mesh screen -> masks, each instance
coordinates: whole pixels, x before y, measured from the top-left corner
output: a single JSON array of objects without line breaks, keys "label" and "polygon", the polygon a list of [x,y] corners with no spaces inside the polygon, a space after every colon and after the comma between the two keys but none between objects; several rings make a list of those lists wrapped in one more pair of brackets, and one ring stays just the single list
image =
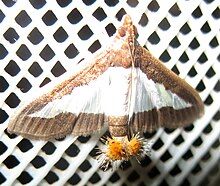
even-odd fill
[{"label": "mesh screen", "polygon": [[[219,0],[205,0],[145,1],[129,0],[125,1],[111,0],[102,1],[88,0],[79,1],[65,0],[48,1],[42,0],[35,1],[4,0],[0,2],[0,121],[0,185],[19,185],[23,184],[36,185],[122,185],[136,185],[140,186],[149,185],[217,185],[220,181],[220,100],[220,50],[219,41],[220,17]],[[205,104],[206,111],[204,116],[188,127],[174,130],[160,129],[156,132],[151,134],[143,134],[147,138],[151,138],[154,142],[151,156],[144,159],[139,163],[135,160],[124,163],[122,168],[115,171],[108,170],[104,172],[99,168],[99,164],[94,158],[96,152],[95,147],[103,147],[99,139],[104,134],[97,134],[87,137],[79,137],[69,136],[63,139],[48,142],[42,141],[31,141],[15,135],[8,134],[6,128],[10,117],[20,105],[33,94],[39,93],[45,84],[61,79],[66,73],[71,73],[75,66],[85,58],[106,45],[119,26],[121,18],[125,13],[129,14],[137,27],[139,34],[138,41],[150,51],[153,55],[161,60],[171,69],[195,88],[200,94]]]}]

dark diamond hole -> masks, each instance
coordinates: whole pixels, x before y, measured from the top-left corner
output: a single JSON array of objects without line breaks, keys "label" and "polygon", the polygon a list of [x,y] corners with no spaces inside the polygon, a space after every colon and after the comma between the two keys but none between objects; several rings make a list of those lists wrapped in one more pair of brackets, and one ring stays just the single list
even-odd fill
[{"label": "dark diamond hole", "polygon": [[167,51],[166,49],[161,55],[159,58],[160,60],[164,62],[168,62],[171,58],[168,52]]},{"label": "dark diamond hole", "polygon": [[45,177],[44,179],[50,184],[52,184],[59,180],[59,178],[56,173],[55,173],[51,171],[49,172],[48,173]]},{"label": "dark diamond hole", "polygon": [[25,61],[31,57],[31,55],[32,55],[30,51],[26,45],[22,44],[19,49],[18,49],[16,53],[18,56],[19,57],[24,61]]},{"label": "dark diamond hole", "polygon": [[8,82],[6,81],[4,77],[0,76],[0,92],[4,92],[9,86]]},{"label": "dark diamond hole", "polygon": [[141,166],[143,167],[147,167],[149,165],[151,165],[149,164],[153,161],[147,156],[145,156],[140,162]]},{"label": "dark diamond hole", "polygon": [[84,4],[88,5],[92,5],[96,0],[83,0]]},{"label": "dark diamond hole", "polygon": [[22,78],[17,85],[18,88],[24,93],[28,92],[32,87],[32,86],[29,81],[25,78]]},{"label": "dark diamond hole", "polygon": [[48,142],[42,147],[42,151],[43,151],[48,155],[50,155],[54,153],[56,149],[56,147],[52,142]]},{"label": "dark diamond hole", "polygon": [[9,41],[9,42],[13,44],[14,43],[19,39],[19,36],[15,30],[15,29],[10,27],[4,34],[5,35],[3,35],[5,39]]},{"label": "dark diamond hole", "polygon": [[195,18],[200,18],[202,16],[202,12],[199,6],[192,12],[192,16]]},{"label": "dark diamond hole", "polygon": [[205,101],[204,100],[205,105],[211,105],[213,102],[213,100],[211,96],[209,94],[208,96]]},{"label": "dark diamond hole", "polygon": [[177,48],[181,45],[177,37],[175,36],[171,41],[169,45],[174,48]]},{"label": "dark diamond hole", "polygon": [[43,22],[48,26],[51,26],[52,25],[58,20],[54,13],[50,10],[46,12],[42,18]]},{"label": "dark diamond hole", "polygon": [[86,40],[90,38],[93,34],[93,33],[89,27],[90,26],[86,25],[85,26],[84,25],[78,33],[78,37],[79,36],[81,40]]},{"label": "dark diamond hole", "polygon": [[67,148],[65,152],[68,156],[73,157],[75,157],[79,154],[80,150],[77,145],[75,145],[74,143],[72,144]]},{"label": "dark diamond hole", "polygon": [[126,13],[126,11],[122,8],[121,8],[116,15],[116,18],[120,21],[121,21],[123,17]]},{"label": "dark diamond hole", "polygon": [[197,174],[198,173],[202,170],[200,165],[198,163],[192,170],[193,175],[194,174]]},{"label": "dark diamond hole", "polygon": [[100,7],[98,7],[94,12],[92,15],[98,20],[100,21],[104,20],[107,16],[103,9]]},{"label": "dark diamond hole", "polygon": [[31,162],[31,163],[34,167],[38,169],[39,168],[43,167],[46,163],[47,162],[43,159],[45,158],[41,158],[43,157],[37,155]]},{"label": "dark diamond hole", "polygon": [[165,18],[159,23],[158,27],[159,25],[159,29],[160,28],[163,30],[168,30],[170,27],[170,25],[167,19]]},{"label": "dark diamond hole", "polygon": [[79,12],[77,8],[74,9],[69,13],[67,17],[68,21],[72,24],[76,24],[82,20],[83,18],[82,14]]},{"label": "dark diamond hole", "polygon": [[9,117],[7,113],[3,110],[0,108],[0,124],[4,123]]},{"label": "dark diamond hole", "polygon": [[216,76],[216,74],[212,67],[210,67],[206,74],[207,77],[210,78],[214,76],[215,74]]},{"label": "dark diamond hole", "polygon": [[220,81],[217,81],[216,86],[215,84],[214,90],[218,92],[220,91]]},{"label": "dark diamond hole", "polygon": [[177,65],[174,65],[171,70],[176,74],[179,75],[180,73],[177,67],[175,66]]},{"label": "dark diamond hole", "polygon": [[148,9],[153,12],[157,12],[160,7],[159,6],[159,5],[156,0],[152,0],[150,4],[148,5]]},{"label": "dark diamond hole", "polygon": [[136,0],[127,0],[127,4],[132,7],[135,7],[140,3]]},{"label": "dark diamond hole", "polygon": [[186,53],[184,52],[180,57],[179,59],[181,63],[185,63],[189,61],[189,59]]},{"label": "dark diamond hole", "polygon": [[44,37],[38,29],[38,28],[35,27],[30,33],[28,36],[28,40],[33,44],[36,45],[40,43],[44,38]]},{"label": "dark diamond hole", "polygon": [[76,48],[74,44],[70,44],[66,49],[64,52],[66,56],[70,59],[75,58],[79,53],[78,49]]},{"label": "dark diamond hole", "polygon": [[18,136],[17,135],[12,133],[12,134],[7,131],[9,130],[5,129],[4,132],[10,139],[14,139]]},{"label": "dark diamond hole", "polygon": [[192,123],[191,125],[189,125],[185,127],[184,126],[184,131],[189,132],[193,130],[194,126]]},{"label": "dark diamond hole", "polygon": [[4,59],[8,54],[8,52],[6,48],[1,44],[0,45],[0,59]]},{"label": "dark diamond hole", "polygon": [[3,12],[0,10],[0,23],[4,20],[5,16]]},{"label": "dark diamond hole", "polygon": [[147,25],[149,21],[148,18],[145,13],[143,14],[142,14],[141,18],[138,24],[140,24],[142,26],[146,26]]},{"label": "dark diamond hole", "polygon": [[97,40],[87,49],[92,53],[93,53],[97,51],[97,50],[101,48],[101,45],[99,41]]},{"label": "dark diamond hole", "polygon": [[132,171],[128,176],[128,181],[133,182],[134,182],[140,178],[139,174],[135,171]]},{"label": "dark diamond hole", "polygon": [[209,134],[213,129],[211,125],[209,124],[204,128],[203,133],[205,134]]},{"label": "dark diamond hole", "polygon": [[148,40],[150,43],[155,45],[159,43],[160,41],[160,39],[156,32],[155,31],[149,36]]},{"label": "dark diamond hole", "polygon": [[205,86],[202,80],[201,80],[197,86],[196,89],[197,91],[202,92],[204,89],[205,91]]},{"label": "dark diamond hole", "polygon": [[66,72],[66,70],[59,61],[58,61],[51,70],[52,74],[56,77],[58,77],[64,73]]},{"label": "dark diamond hole", "polygon": [[175,146],[176,145],[179,145],[184,142],[184,140],[182,136],[183,135],[179,135],[174,141]]},{"label": "dark diamond hole", "polygon": [[101,178],[98,173],[95,172],[89,180],[92,184],[94,184],[100,181],[101,179]]},{"label": "dark diamond hole", "polygon": [[64,170],[68,168],[69,164],[65,159],[61,157],[59,161],[55,164],[55,167],[61,170]]},{"label": "dark diamond hole", "polygon": [[189,33],[191,30],[191,29],[187,23],[186,23],[180,28],[180,32],[185,35]]},{"label": "dark diamond hole", "polygon": [[6,5],[4,6],[11,7],[17,2],[14,0],[2,0],[2,2]]},{"label": "dark diamond hole", "polygon": [[198,137],[193,143],[194,148],[195,147],[199,147],[203,142],[201,138],[202,137]]},{"label": "dark diamond hole", "polygon": [[219,19],[220,17],[220,10],[218,6],[213,12],[212,15],[215,19]]},{"label": "dark diamond hole", "polygon": [[55,55],[54,51],[51,49],[49,45],[46,45],[40,53],[40,57],[46,61],[48,61],[52,59]]},{"label": "dark diamond hole", "polygon": [[195,69],[193,65],[192,67],[188,73],[189,76],[191,77],[195,77],[197,75],[197,71]]},{"label": "dark diamond hole", "polygon": [[60,43],[64,42],[68,37],[68,35],[66,31],[61,27],[58,28],[58,29],[53,35],[56,41]]},{"label": "dark diamond hole", "polygon": [[209,4],[213,2],[215,0],[203,0],[208,4]]},{"label": "dark diamond hole", "polygon": [[159,138],[154,144],[152,147],[152,149],[157,150],[161,148],[164,144],[162,140]]},{"label": "dark diamond hole", "polygon": [[[0,155],[4,154],[4,152],[6,152],[8,148],[4,143],[0,141]],[[1,108],[0,110],[0,117],[1,115]]]},{"label": "dark diamond hole", "polygon": [[218,41],[216,37],[215,37],[210,41],[209,45],[213,48],[216,48],[218,45],[219,47],[219,45]]},{"label": "dark diamond hole", "polygon": [[120,180],[120,176],[116,173],[118,172],[114,172],[110,178],[109,181],[113,183],[118,182],[116,181]]},{"label": "dark diamond hole", "polygon": [[17,97],[15,93],[12,93],[6,98],[5,103],[11,108],[16,108],[19,104],[21,102],[19,98]]},{"label": "dark diamond hole", "polygon": [[79,169],[83,171],[84,172],[88,171],[92,166],[88,160],[85,160],[79,167]]},{"label": "dark diamond hole", "polygon": [[11,155],[9,155],[3,162],[8,169],[11,169],[15,167],[20,164],[20,162],[15,156]]},{"label": "dark diamond hole", "polygon": [[80,142],[83,143],[87,143],[91,137],[92,136],[80,136],[76,139]]},{"label": "dark diamond hole", "polygon": [[133,166],[131,165],[130,161],[125,161],[124,163],[123,161],[121,168],[123,171],[127,170]]},{"label": "dark diamond hole", "polygon": [[207,33],[211,31],[211,29],[208,23],[209,22],[204,22],[206,23],[202,26],[201,30],[203,33]]},{"label": "dark diamond hole", "polygon": [[15,61],[11,60],[5,68],[5,71],[12,76],[16,76],[20,71],[20,69],[18,65],[17,65]]},{"label": "dark diamond hole", "polygon": [[40,66],[37,62],[34,62],[28,70],[30,74],[31,74],[35,77],[41,76],[39,75],[43,73],[43,72],[42,68]]},{"label": "dark diamond hole", "polygon": [[178,165],[175,165],[175,166],[170,172],[171,175],[174,176],[175,176],[181,173],[181,170]]},{"label": "dark diamond hole", "polygon": [[47,77],[42,81],[42,82],[39,87],[43,87],[44,86],[50,82],[52,81]]},{"label": "dark diamond hole", "polygon": [[111,23],[109,24],[108,24],[105,28],[107,32],[110,37],[114,35],[116,31],[116,30],[115,26]]},{"label": "dark diamond hole", "polygon": [[208,59],[205,53],[202,53],[199,58],[198,61],[200,64],[204,64]]},{"label": "dark diamond hole", "polygon": [[44,0],[36,0],[38,1],[34,0],[29,0],[29,1],[31,4],[35,9],[39,9],[43,7],[46,3],[46,1]]},{"label": "dark diamond hole", "polygon": [[188,160],[193,157],[192,151],[190,149],[183,155],[183,159],[187,161]]},{"label": "dark diamond hole", "polygon": [[192,49],[197,49],[200,45],[197,39],[195,37],[190,44],[189,47]]},{"label": "dark diamond hole", "polygon": [[202,161],[204,161],[208,162],[208,161],[211,157],[211,155],[208,151],[204,156],[203,154]]},{"label": "dark diamond hole", "polygon": [[23,152],[26,152],[33,148],[33,146],[31,142],[27,139],[23,138],[17,145],[19,149]]},{"label": "dark diamond hole", "polygon": [[168,150],[161,156],[160,160],[163,162],[166,162],[168,160],[172,158],[172,157]]},{"label": "dark diamond hole", "polygon": [[180,15],[181,13],[181,11],[177,4],[176,3],[170,8],[169,12],[172,16],[176,17]]},{"label": "dark diamond hole", "polygon": [[18,24],[23,28],[30,24],[32,21],[32,20],[25,10],[23,10],[16,16],[15,20],[17,23]]},{"label": "dark diamond hole", "polygon": [[19,183],[26,184],[32,181],[33,179],[33,178],[28,172],[24,171],[23,171],[17,179],[19,181],[21,182]]},{"label": "dark diamond hole", "polygon": [[110,7],[116,6],[119,2],[119,0],[105,0],[105,3]]},{"label": "dark diamond hole", "polygon": [[72,1],[73,0],[56,0],[59,5],[59,6],[63,8],[63,7],[67,7]]},{"label": "dark diamond hole", "polygon": [[75,173],[74,174],[68,181],[69,184],[73,185],[77,185],[81,180],[81,178],[77,175],[79,174]]},{"label": "dark diamond hole", "polygon": [[153,167],[148,173],[148,174],[150,178],[154,178],[160,174],[159,170],[155,167]]}]

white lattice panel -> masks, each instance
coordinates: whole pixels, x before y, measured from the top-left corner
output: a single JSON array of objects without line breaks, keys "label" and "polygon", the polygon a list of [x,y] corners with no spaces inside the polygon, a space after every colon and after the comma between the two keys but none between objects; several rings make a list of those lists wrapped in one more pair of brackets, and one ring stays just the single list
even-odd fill
[{"label": "white lattice panel", "polygon": [[[1,0],[0,5],[0,117],[0,184],[5,185],[94,185],[136,185],[140,186],[149,185],[215,185],[220,184],[220,92],[220,36],[219,32],[220,26],[220,0],[175,0],[165,1],[161,0],[145,1],[129,0],[125,1],[111,0],[100,1],[90,0],[77,1],[67,0],[40,0],[36,1],[32,0]],[[84,58],[89,58],[90,55],[110,42],[110,38],[119,26],[121,18],[126,12],[131,16],[139,32],[138,40],[141,45],[145,45],[152,54],[163,61],[166,65],[198,90],[205,104],[205,115],[189,127],[175,130],[160,129],[152,134],[143,134],[147,138],[152,138],[154,142],[152,155],[143,159],[139,165],[135,159],[125,163],[122,168],[116,171],[109,170],[105,172],[99,169],[99,163],[94,159],[95,153],[94,147],[103,146],[99,140],[102,134],[96,134],[89,137],[79,137],[69,136],[64,139],[49,142],[41,141],[31,141],[18,136],[8,134],[6,130],[9,118],[22,103],[33,95],[41,91],[40,87],[51,81],[63,80],[65,75],[74,71],[76,65]]]}]

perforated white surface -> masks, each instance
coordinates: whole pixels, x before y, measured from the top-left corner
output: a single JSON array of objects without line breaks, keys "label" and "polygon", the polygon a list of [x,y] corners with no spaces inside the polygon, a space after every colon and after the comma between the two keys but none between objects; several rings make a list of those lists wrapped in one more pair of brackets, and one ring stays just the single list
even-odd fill
[{"label": "perforated white surface", "polygon": [[[148,185],[218,185],[220,181],[220,57],[220,18],[219,0],[203,0],[142,1],[130,0],[124,1],[112,0],[99,1],[91,0],[76,1],[68,0],[47,1],[43,0],[16,1],[2,0],[0,4],[0,125],[0,185],[19,185],[23,184],[32,185],[133,185],[143,186]],[[113,35],[120,24],[121,17],[126,12],[131,16],[139,32],[138,40],[141,45],[145,45],[154,56],[164,61],[165,65],[177,73],[196,89],[200,94],[206,108],[205,115],[188,128],[174,130],[160,129],[152,134],[143,134],[147,138],[151,137],[154,141],[152,155],[146,158],[139,164],[136,160],[132,160],[115,172],[110,170],[105,172],[99,169],[99,164],[94,158],[95,152],[94,147],[103,145],[98,141],[103,134],[97,134],[90,137],[79,137],[69,136],[64,139],[50,142],[40,141],[31,141],[18,136],[8,134],[6,130],[9,118],[22,103],[34,94],[41,92],[40,87],[50,81],[62,80],[65,75],[73,71],[78,62],[87,57],[110,42],[109,36]]]}]

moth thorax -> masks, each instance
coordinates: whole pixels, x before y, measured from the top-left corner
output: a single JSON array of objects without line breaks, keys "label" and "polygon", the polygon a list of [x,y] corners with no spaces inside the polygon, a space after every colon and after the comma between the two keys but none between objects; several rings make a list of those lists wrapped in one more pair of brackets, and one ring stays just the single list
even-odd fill
[{"label": "moth thorax", "polygon": [[108,119],[109,127],[109,131],[112,137],[118,137],[127,136],[128,134],[128,123],[129,117],[127,116],[109,116]]}]

